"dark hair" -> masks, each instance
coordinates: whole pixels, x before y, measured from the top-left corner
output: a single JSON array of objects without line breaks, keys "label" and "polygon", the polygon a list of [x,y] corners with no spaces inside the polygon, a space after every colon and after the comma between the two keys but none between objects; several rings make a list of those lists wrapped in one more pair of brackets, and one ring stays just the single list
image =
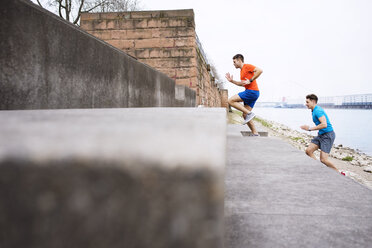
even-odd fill
[{"label": "dark hair", "polygon": [[314,94],[310,94],[306,96],[306,99],[314,100],[317,104],[318,100],[318,97]]},{"label": "dark hair", "polygon": [[237,54],[232,58],[235,59],[240,59],[243,63],[244,61],[244,56],[241,54]]}]

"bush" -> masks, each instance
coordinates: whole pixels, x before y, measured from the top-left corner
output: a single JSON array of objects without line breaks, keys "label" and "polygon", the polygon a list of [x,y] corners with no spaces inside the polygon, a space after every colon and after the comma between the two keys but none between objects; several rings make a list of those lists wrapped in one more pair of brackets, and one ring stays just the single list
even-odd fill
[{"label": "bush", "polygon": [[291,137],[292,140],[298,142],[296,141],[304,142],[304,139],[301,137]]},{"label": "bush", "polygon": [[352,161],[354,157],[352,156],[347,156],[341,159],[344,161]]}]

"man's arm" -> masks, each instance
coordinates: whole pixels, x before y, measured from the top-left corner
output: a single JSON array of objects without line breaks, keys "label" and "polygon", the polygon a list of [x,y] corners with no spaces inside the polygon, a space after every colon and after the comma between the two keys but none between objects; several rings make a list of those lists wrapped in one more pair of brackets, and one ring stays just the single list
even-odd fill
[{"label": "man's arm", "polygon": [[301,130],[302,129],[306,131],[313,131],[323,129],[327,127],[327,121],[325,116],[324,115],[321,117],[319,117],[320,124],[314,127],[309,127],[311,126],[305,125],[301,126]]},{"label": "man's arm", "polygon": [[255,80],[262,74],[263,70],[257,67],[255,67],[254,71],[253,69],[254,74],[252,78],[251,79],[245,78],[248,80],[238,81],[233,80],[233,76],[228,73],[227,72],[225,76],[228,81],[238,86],[243,86],[248,85]]},{"label": "man's arm", "polygon": [[254,81],[255,80],[262,74],[263,70],[257,67],[255,67],[254,71],[253,69],[254,74],[250,81]]},{"label": "man's arm", "polygon": [[231,73],[226,73],[226,74],[225,76],[228,81],[238,86],[244,86],[246,83],[246,81],[237,81],[233,80],[233,76],[231,75],[229,74]]},{"label": "man's arm", "polygon": [[255,80],[262,74],[263,70],[257,67],[255,67],[254,71],[253,69],[254,74],[252,78],[251,79],[245,78],[247,79],[246,81],[242,81],[243,85],[242,86],[248,85]]}]

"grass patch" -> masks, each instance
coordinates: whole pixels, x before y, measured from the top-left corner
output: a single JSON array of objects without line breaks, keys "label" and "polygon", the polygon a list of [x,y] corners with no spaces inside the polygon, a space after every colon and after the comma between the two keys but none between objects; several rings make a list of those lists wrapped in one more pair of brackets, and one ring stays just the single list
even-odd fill
[{"label": "grass patch", "polygon": [[233,110],[232,111],[232,112],[240,116],[242,116],[242,112],[241,111]]},{"label": "grass patch", "polygon": [[351,161],[355,158],[352,156],[347,156],[341,159],[344,161]]},{"label": "grass patch", "polygon": [[255,119],[255,120],[259,122],[264,126],[270,128],[274,127],[273,126],[273,125],[266,121],[256,116]]},{"label": "grass patch", "polygon": [[304,139],[301,137],[291,137],[292,140],[298,142],[296,141],[304,142]]}]

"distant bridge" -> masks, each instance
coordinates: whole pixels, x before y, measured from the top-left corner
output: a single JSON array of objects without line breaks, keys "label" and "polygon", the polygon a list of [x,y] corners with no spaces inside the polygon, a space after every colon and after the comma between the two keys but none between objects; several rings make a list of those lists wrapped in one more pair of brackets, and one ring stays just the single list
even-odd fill
[{"label": "distant bridge", "polygon": [[[349,108],[368,109],[372,109],[372,94],[359,94],[357,95],[334,96],[326,97],[319,97],[318,104],[323,107],[328,108]],[[304,98],[300,98],[295,100],[285,101],[287,100],[282,101],[262,102],[257,102],[255,106],[260,107],[264,107],[287,108],[305,108],[305,103]]]}]

